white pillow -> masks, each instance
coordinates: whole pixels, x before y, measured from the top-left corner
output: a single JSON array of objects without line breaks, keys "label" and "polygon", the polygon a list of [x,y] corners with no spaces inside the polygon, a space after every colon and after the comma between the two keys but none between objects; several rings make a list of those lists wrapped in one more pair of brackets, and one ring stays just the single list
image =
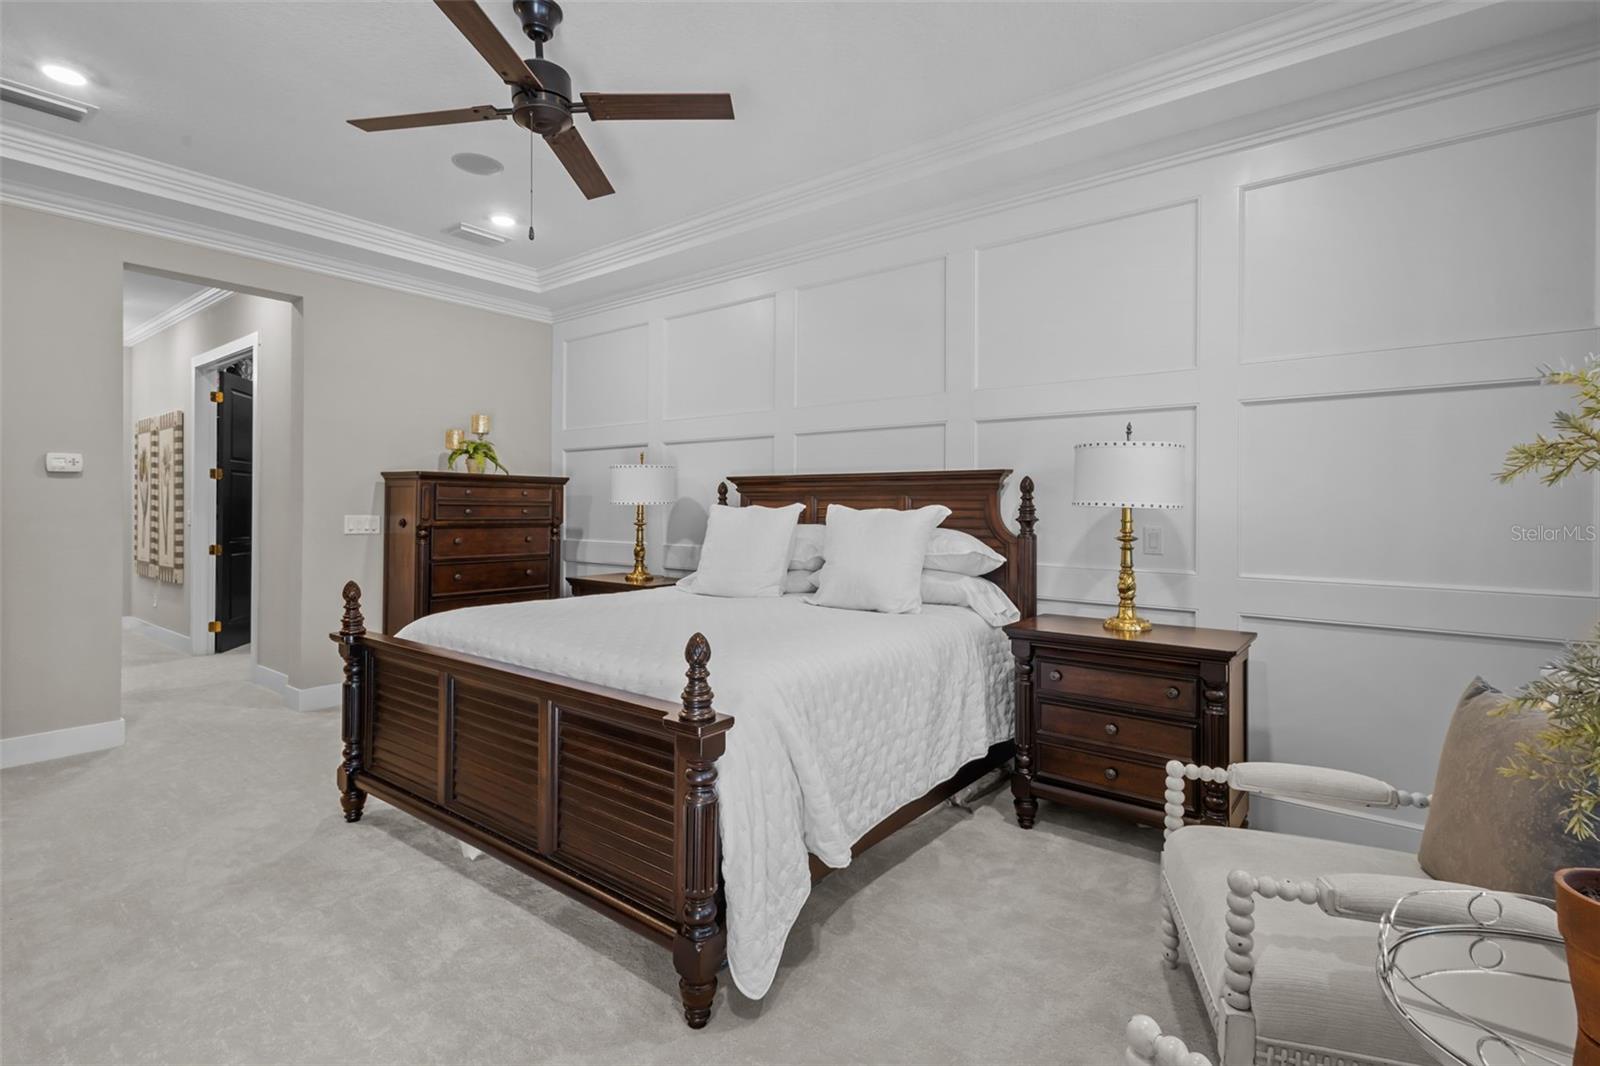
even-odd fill
[{"label": "white pillow", "polygon": [[924,569],[921,575],[921,598],[924,604],[943,604],[968,607],[994,627],[1001,627],[1020,620],[1020,611],[998,585],[982,577],[957,574],[936,570]]},{"label": "white pillow", "polygon": [[837,503],[828,507],[825,529],[825,564],[818,573],[819,589],[807,602],[821,606],[892,613],[917,613],[921,609],[920,580],[923,560],[933,529],[952,512],[946,506],[932,505],[909,511],[886,509],[857,510]]},{"label": "white pillow", "polygon": [[783,582],[783,590],[784,594],[803,593],[808,593],[816,591],[819,585],[816,571],[792,569],[786,572]]},{"label": "white pillow", "polygon": [[935,530],[931,537],[923,565],[924,569],[976,576],[989,573],[1006,563],[1004,557],[976,538],[962,531],[941,528]]},{"label": "white pillow", "polygon": [[790,550],[788,565],[788,570],[817,571],[824,565],[824,553],[825,526],[816,524],[798,524],[796,528]]},{"label": "white pillow", "polygon": [[781,596],[792,536],[804,505],[796,503],[780,508],[753,506],[737,507],[718,505],[711,507],[697,571],[681,580],[676,587],[701,595],[729,597]]}]

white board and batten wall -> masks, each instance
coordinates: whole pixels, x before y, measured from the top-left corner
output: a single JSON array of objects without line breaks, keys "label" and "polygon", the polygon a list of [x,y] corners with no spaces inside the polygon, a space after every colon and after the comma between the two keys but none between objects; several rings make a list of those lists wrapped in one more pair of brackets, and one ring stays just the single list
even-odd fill
[{"label": "white board and batten wall", "polygon": [[[1549,489],[1530,479],[1505,487],[1492,480],[1507,447],[1540,431],[1568,394],[1534,383],[1540,365],[1580,362],[1596,345],[1597,67],[1587,63],[1284,131],[1241,146],[968,217],[891,240],[565,319],[556,325],[553,454],[568,477],[567,573],[624,568],[631,562],[632,510],[607,503],[607,467],[640,451],[678,466],[680,502],[650,513],[651,567],[690,570],[718,479],[742,472],[1007,467],[1015,471],[1005,507],[1014,514],[1016,480],[1029,473],[1038,486],[1040,611],[1099,615],[1114,601],[1115,513],[1071,507],[1073,444],[1116,437],[1130,420],[1139,438],[1183,441],[1193,464],[1190,507],[1137,516],[1163,532],[1163,554],[1137,554],[1141,603],[1156,621],[1253,630],[1250,757],[1339,766],[1427,790],[1455,697],[1476,673],[1510,690],[1595,620],[1600,584],[1596,477]],[[1262,804],[1255,823],[1415,846],[1403,812],[1353,825],[1307,809]]]}]

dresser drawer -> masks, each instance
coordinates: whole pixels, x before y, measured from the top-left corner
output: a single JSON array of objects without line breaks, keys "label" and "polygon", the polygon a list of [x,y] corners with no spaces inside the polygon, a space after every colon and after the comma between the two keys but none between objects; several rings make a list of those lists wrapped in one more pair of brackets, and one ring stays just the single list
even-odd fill
[{"label": "dresser drawer", "polygon": [[511,562],[438,563],[431,567],[430,587],[433,595],[517,589],[533,586],[548,587],[550,562],[548,558]]},{"label": "dresser drawer", "polygon": [[550,530],[548,526],[492,527],[436,527],[432,534],[432,555],[434,559],[446,559],[503,556],[537,556],[548,555],[550,550]]},{"label": "dresser drawer", "polygon": [[554,514],[549,501],[524,504],[513,503],[441,502],[435,504],[435,517],[440,520],[461,519],[514,519],[547,524]]},{"label": "dresser drawer", "polygon": [[550,488],[511,485],[507,486],[475,484],[471,485],[441,484],[436,487],[436,501],[441,502],[469,503],[473,502],[492,503],[544,503],[548,505],[554,493]]},{"label": "dresser drawer", "polygon": [[1166,759],[1176,758],[1186,762],[1194,760],[1194,728],[1190,726],[1135,717],[1073,706],[1041,703],[1039,707],[1039,727],[1041,732],[1065,739],[1105,747],[1141,752]]},{"label": "dresser drawer", "polygon": [[1110,703],[1159,712],[1192,716],[1197,713],[1197,686],[1193,679],[1163,677],[1042,659],[1037,666],[1037,683],[1041,692],[1075,699]]},{"label": "dresser drawer", "polygon": [[1121,757],[1101,754],[1063,745],[1041,742],[1036,746],[1035,771],[1038,775],[1156,805],[1164,803],[1165,771],[1163,767],[1132,761]]}]

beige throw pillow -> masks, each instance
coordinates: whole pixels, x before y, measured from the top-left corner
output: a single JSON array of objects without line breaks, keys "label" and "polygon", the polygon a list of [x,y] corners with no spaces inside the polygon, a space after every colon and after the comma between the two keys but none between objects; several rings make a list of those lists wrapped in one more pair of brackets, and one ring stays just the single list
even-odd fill
[{"label": "beige throw pillow", "polygon": [[1593,865],[1600,860],[1595,845],[1584,846],[1562,832],[1561,809],[1567,801],[1558,790],[1540,788],[1537,783],[1499,775],[1499,767],[1506,765],[1518,741],[1531,741],[1547,724],[1543,715],[1491,716],[1508,698],[1481,679],[1476,677],[1461,696],[1446,736],[1417,860],[1432,878],[1546,897],[1553,896],[1552,872],[1566,866]]}]

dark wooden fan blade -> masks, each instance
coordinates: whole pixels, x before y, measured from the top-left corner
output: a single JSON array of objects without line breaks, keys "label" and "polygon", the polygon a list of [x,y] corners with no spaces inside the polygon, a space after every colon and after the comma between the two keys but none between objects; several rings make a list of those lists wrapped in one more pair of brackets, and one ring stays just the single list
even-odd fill
[{"label": "dark wooden fan blade", "polygon": [[582,98],[591,118],[595,120],[667,120],[734,119],[733,105],[729,94],[645,94],[581,93]]},{"label": "dark wooden fan blade", "polygon": [[507,84],[527,86],[534,89],[541,88],[541,84],[520,57],[474,0],[435,0],[437,5]]},{"label": "dark wooden fan blade", "polygon": [[492,105],[482,105],[476,107],[348,120],[350,124],[366,132],[370,132],[492,120],[506,117],[506,113]]},{"label": "dark wooden fan blade", "polygon": [[615,191],[585,142],[575,127],[569,127],[562,132],[545,139],[580,189],[589,200],[611,194]]}]

